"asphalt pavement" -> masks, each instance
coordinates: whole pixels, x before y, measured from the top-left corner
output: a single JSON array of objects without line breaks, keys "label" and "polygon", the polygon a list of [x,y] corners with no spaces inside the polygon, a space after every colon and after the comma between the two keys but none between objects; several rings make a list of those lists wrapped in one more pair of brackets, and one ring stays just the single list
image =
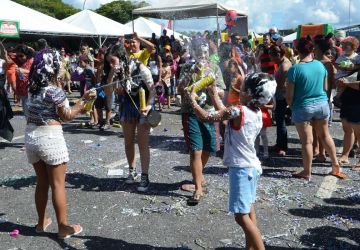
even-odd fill
[{"label": "asphalt pavement", "polygon": [[[174,107],[170,110],[164,110],[162,122],[151,134],[151,142],[150,191],[144,194],[136,191],[136,185],[125,185],[124,180],[128,171],[121,128],[112,127],[109,131],[101,132],[97,129],[80,128],[78,124],[87,120],[83,115],[72,122],[64,124],[64,133],[70,153],[70,160],[66,177],[69,223],[80,223],[84,229],[83,233],[63,241],[57,240],[56,221],[49,193],[48,210],[53,222],[46,234],[37,234],[34,229],[37,219],[34,201],[35,174],[31,166],[27,163],[26,154],[23,149],[25,121],[21,113],[15,116],[11,122],[15,129],[15,138],[12,143],[0,141],[0,249],[173,249],[243,249],[245,245],[244,234],[227,210],[228,194],[228,175],[220,157],[212,156],[204,172],[209,184],[209,194],[196,206],[188,206],[186,201],[191,194],[180,190],[181,184],[192,179],[189,170],[189,156],[186,152],[180,116],[177,112],[178,107]],[[256,209],[258,222],[267,249],[360,249],[360,173],[351,171],[351,166],[344,167],[344,171],[350,176],[348,180],[340,180],[326,175],[330,170],[331,162],[313,164],[313,179],[309,181],[291,178],[291,172],[300,170],[302,166],[299,139],[294,127],[290,125],[289,132],[290,151],[286,157],[278,157],[272,154],[270,159],[263,162],[263,174],[260,180],[257,195]],[[340,122],[336,119],[330,129],[339,151],[342,143],[342,131]],[[271,146],[276,138],[275,126],[268,131]],[[9,234],[18,229],[19,235],[15,238]],[[351,164],[355,163],[357,159],[351,159]]]}]

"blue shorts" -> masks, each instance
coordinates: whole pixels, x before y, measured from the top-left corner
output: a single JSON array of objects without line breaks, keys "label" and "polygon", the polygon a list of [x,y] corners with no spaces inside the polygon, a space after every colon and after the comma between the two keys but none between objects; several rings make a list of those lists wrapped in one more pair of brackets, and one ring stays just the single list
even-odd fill
[{"label": "blue shorts", "polygon": [[260,177],[259,171],[255,168],[250,168],[230,167],[229,170],[229,212],[236,214],[249,214],[251,209],[252,204],[256,201],[256,194],[257,184]]},{"label": "blue shorts", "polygon": [[316,120],[328,120],[330,116],[330,112],[329,105],[327,101],[323,101],[325,102],[322,102],[310,104],[304,107],[302,107],[292,111],[292,121],[295,123],[303,123],[310,122]]}]

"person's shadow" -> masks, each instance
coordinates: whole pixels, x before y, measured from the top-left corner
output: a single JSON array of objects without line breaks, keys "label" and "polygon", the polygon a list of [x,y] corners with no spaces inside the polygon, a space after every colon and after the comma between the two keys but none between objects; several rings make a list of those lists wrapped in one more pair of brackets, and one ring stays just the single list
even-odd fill
[{"label": "person's shadow", "polygon": [[[124,192],[143,194],[137,191],[136,185],[129,185],[125,184],[125,178],[101,178],[94,176],[82,173],[66,173],[66,189],[78,189],[87,192],[105,192],[126,191]],[[144,193],[146,195],[164,196],[179,197],[185,197],[178,192],[182,184],[186,183],[186,181],[182,181],[180,182],[168,183],[152,182],[148,192]],[[34,176],[22,177],[24,178],[6,180],[0,183],[2,185],[7,187],[11,187],[15,189],[20,189],[24,187],[28,187],[36,184],[36,177]]]},{"label": "person's shadow", "polygon": [[[78,235],[71,238],[73,238],[82,240],[84,245],[86,249],[95,250],[101,249],[112,250],[128,249],[149,250],[165,250],[178,249],[180,248],[157,247],[146,244],[130,243],[120,239],[113,239],[104,237],[96,236],[84,236]],[[10,221],[1,223],[0,232],[3,233],[10,233],[15,229],[19,230],[20,236],[31,237],[46,237],[56,242],[62,249],[72,250],[76,250],[78,249],[68,244],[68,240],[61,240],[57,238],[57,233],[43,233],[39,234],[35,232],[35,227],[32,227],[15,223],[9,222]],[[6,214],[0,213],[0,217]]]}]

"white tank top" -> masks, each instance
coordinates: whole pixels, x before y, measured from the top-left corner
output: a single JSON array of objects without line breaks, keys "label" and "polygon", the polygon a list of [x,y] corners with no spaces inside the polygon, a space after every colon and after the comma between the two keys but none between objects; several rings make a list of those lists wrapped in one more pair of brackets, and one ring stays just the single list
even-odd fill
[{"label": "white tank top", "polygon": [[231,124],[231,122],[228,123],[225,133],[225,141],[223,162],[225,166],[229,167],[252,168],[257,168],[261,173],[261,163],[258,158],[256,154],[255,146],[254,146],[256,138],[262,128],[262,115],[261,110],[255,111],[245,106],[242,106],[242,120],[241,125],[239,130],[236,130]]}]

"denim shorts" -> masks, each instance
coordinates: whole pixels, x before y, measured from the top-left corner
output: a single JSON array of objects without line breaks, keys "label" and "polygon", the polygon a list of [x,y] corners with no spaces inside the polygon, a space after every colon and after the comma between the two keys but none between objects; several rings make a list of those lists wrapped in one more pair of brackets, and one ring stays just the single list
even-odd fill
[{"label": "denim shorts", "polygon": [[322,102],[310,104],[304,107],[301,107],[297,109],[292,111],[292,121],[295,123],[303,123],[310,122],[316,120],[328,120],[330,116],[330,112],[329,105],[327,101],[323,102]]},{"label": "denim shorts", "polygon": [[250,168],[230,167],[229,170],[229,212],[236,214],[249,214],[251,209],[252,204],[256,201],[256,194],[257,184],[260,177],[260,172],[255,168]]}]

